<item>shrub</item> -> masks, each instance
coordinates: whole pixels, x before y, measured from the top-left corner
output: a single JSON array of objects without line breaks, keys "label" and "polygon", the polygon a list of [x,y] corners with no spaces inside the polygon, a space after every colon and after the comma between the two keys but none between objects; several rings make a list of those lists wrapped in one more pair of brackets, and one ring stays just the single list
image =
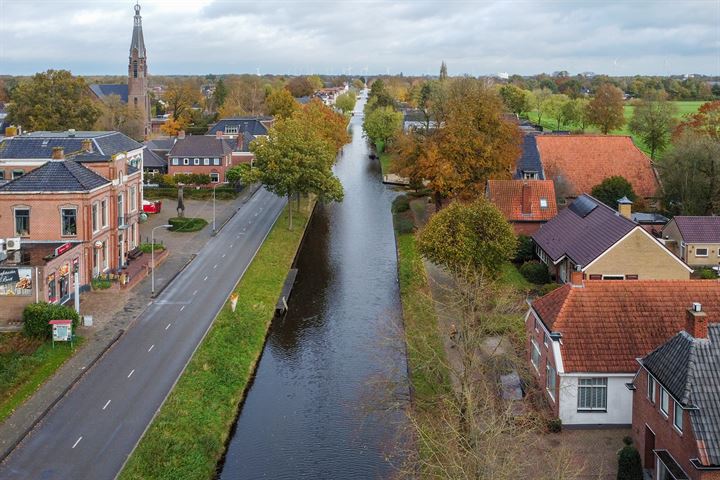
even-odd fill
[{"label": "shrub", "polygon": [[[138,246],[138,247],[142,252],[148,254],[152,253],[152,245],[154,244],[148,243],[143,243]],[[157,253],[158,252],[165,250],[165,246],[163,244],[159,243],[155,243],[154,245],[154,249]]]},{"label": "shrub", "polygon": [[209,223],[204,219],[200,218],[184,217],[173,217],[168,220],[168,223],[173,226],[169,230],[177,232],[193,232],[198,231],[205,227]]},{"label": "shrub", "polygon": [[[643,474],[640,455],[636,448],[632,444],[632,439],[625,437],[624,441],[625,445],[618,453],[618,467],[617,480],[643,480]],[[629,439],[631,443],[627,443]]]},{"label": "shrub", "polygon": [[551,433],[560,433],[562,429],[562,422],[560,418],[554,418],[547,421],[547,430]]},{"label": "shrub", "polygon": [[549,282],[550,278],[547,267],[546,265],[538,261],[527,261],[519,269],[520,273],[530,282],[536,284],[545,284]]},{"label": "shrub", "polygon": [[396,220],[396,226],[398,233],[403,234],[413,233],[414,229],[414,222],[410,218],[404,217],[398,217]]},{"label": "shrub", "polygon": [[518,264],[522,264],[526,262],[531,261],[535,259],[535,253],[534,244],[531,237],[524,235],[519,235],[517,239],[517,250],[514,262]]},{"label": "shrub", "polygon": [[718,278],[718,276],[715,272],[715,271],[710,268],[699,268],[698,271],[699,277],[702,279],[714,279]]},{"label": "shrub", "polygon": [[392,213],[401,213],[410,210],[409,198],[405,195],[399,195],[393,200],[392,205]]},{"label": "shrub", "polygon": [[44,302],[28,304],[23,311],[23,334],[29,337],[42,338],[51,338],[52,330],[48,322],[52,320],[64,319],[68,319],[72,320],[73,328],[76,328],[79,322],[79,316],[77,312],[71,308],[66,306]]},{"label": "shrub", "polygon": [[93,290],[100,290],[109,289],[111,286],[111,280],[107,277],[99,276],[91,279],[91,285]]}]

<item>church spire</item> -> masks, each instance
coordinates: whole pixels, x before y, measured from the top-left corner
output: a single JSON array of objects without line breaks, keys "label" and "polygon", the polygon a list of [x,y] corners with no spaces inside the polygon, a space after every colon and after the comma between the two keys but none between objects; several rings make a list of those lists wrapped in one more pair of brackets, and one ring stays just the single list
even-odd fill
[{"label": "church spire", "polygon": [[142,27],[142,18],[140,14],[141,7],[138,2],[134,7],[135,12],[134,21],[133,33],[132,38],[130,49],[130,56],[132,56],[134,49],[137,49],[138,58],[145,58],[146,54],[143,34]]}]

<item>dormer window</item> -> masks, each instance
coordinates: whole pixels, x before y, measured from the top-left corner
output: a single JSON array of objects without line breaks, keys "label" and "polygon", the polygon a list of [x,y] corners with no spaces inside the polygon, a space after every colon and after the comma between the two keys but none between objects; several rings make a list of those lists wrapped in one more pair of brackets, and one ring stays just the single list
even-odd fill
[{"label": "dormer window", "polygon": [[540,198],[540,208],[544,209],[548,208],[548,202],[547,198]]},{"label": "dormer window", "polygon": [[228,135],[237,134],[239,133],[239,128],[236,126],[226,126],[224,132],[224,133]]}]

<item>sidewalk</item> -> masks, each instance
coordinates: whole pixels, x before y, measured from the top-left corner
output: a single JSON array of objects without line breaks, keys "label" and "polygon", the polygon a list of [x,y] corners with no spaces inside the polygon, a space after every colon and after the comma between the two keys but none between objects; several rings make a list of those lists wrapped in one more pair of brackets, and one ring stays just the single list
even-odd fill
[{"label": "sidewalk", "polygon": [[[145,309],[151,301],[151,278],[147,277],[130,290],[107,292],[99,291],[87,293],[81,296],[81,314],[93,316],[93,327],[80,327],[77,332],[87,340],[67,362],[0,426],[0,460],[2,460],[35,423],[78,379],[120,335]],[[156,230],[156,241],[161,239],[170,251],[167,259],[155,269],[155,291],[159,292],[166,287],[207,242],[212,237],[212,202],[188,200],[186,204],[186,217],[194,216],[208,219],[210,224],[199,232],[187,233],[178,233]],[[245,189],[236,200],[216,202],[216,223],[218,230],[233,215],[257,189],[252,186]],[[167,218],[175,215],[174,205],[163,204],[163,213],[154,216],[141,227],[142,240],[150,236],[150,227],[167,223]]]}]

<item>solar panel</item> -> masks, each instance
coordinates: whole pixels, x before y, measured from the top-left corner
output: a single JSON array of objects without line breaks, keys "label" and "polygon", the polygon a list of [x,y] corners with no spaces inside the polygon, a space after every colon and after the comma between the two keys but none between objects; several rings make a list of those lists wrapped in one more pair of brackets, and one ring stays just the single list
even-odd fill
[{"label": "solar panel", "polygon": [[586,196],[579,196],[568,208],[583,219],[598,206],[597,203],[590,198]]}]

